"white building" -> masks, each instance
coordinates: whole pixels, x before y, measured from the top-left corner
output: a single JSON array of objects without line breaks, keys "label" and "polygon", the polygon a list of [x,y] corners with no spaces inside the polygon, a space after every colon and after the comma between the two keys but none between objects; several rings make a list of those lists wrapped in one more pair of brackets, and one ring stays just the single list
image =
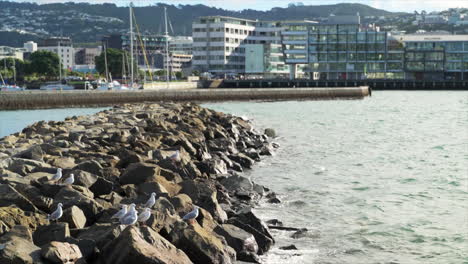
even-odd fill
[{"label": "white building", "polygon": [[24,59],[23,55],[26,50],[22,48],[18,48],[5,46],[0,46],[0,60],[1,60],[5,58],[13,58],[17,59],[22,60]]},{"label": "white building", "polygon": [[250,44],[264,44],[275,43],[279,44],[281,40],[280,34],[281,28],[274,22],[263,22],[245,19],[217,16],[211,16],[207,17],[201,17],[192,23],[193,31],[193,68],[203,72],[209,72],[219,74],[234,73],[245,73],[245,45]]},{"label": "white building", "polygon": [[38,50],[38,46],[37,43],[36,43],[32,41],[25,42],[23,46],[26,51],[27,52],[32,53]]},{"label": "white building", "polygon": [[45,50],[50,51],[57,54],[60,59],[62,64],[62,68],[69,69],[73,69],[74,65],[74,58],[75,54],[72,42],[70,38],[66,37],[54,37],[42,40],[39,44],[38,50]]}]

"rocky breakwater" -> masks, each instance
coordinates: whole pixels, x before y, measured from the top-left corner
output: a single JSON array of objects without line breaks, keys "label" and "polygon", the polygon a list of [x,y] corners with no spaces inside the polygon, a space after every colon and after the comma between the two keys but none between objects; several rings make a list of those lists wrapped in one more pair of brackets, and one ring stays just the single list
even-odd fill
[{"label": "rocky breakwater", "polygon": [[[39,122],[27,127],[21,132],[0,139],[0,263],[100,263],[104,264],[137,263],[209,263],[259,262],[258,256],[268,251],[274,241],[266,225],[252,213],[251,207],[262,197],[268,195],[270,190],[239,175],[244,169],[250,168],[264,155],[271,155],[275,147],[267,135],[256,132],[248,121],[191,104],[163,104],[124,105],[89,116],[72,117],[59,122]],[[122,205],[136,204],[137,213],[143,215],[145,205],[150,208],[150,218],[136,223],[112,218]],[[196,206],[200,207],[195,219],[183,220],[184,216]],[[64,210],[59,213],[53,213],[59,205]],[[52,219],[59,217],[56,221],[47,220],[50,213]],[[155,199],[151,201],[152,192]]]}]

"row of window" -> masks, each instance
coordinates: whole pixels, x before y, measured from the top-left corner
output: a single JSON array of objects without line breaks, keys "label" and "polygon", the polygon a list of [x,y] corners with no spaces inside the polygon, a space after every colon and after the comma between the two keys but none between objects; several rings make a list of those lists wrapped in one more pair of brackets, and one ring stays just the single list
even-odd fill
[{"label": "row of window", "polygon": [[406,44],[406,48],[410,50],[444,50],[444,49],[448,51],[468,51],[468,42],[407,42]]},{"label": "row of window", "polygon": [[468,69],[468,62],[463,63],[459,62],[440,63],[438,62],[408,62],[404,65],[400,62],[393,62],[391,63],[310,63],[309,65],[312,71],[322,72],[325,71],[337,71],[350,72],[354,71],[365,72],[393,71],[402,71],[406,69],[408,71],[436,71],[453,70],[460,71],[464,69]]}]

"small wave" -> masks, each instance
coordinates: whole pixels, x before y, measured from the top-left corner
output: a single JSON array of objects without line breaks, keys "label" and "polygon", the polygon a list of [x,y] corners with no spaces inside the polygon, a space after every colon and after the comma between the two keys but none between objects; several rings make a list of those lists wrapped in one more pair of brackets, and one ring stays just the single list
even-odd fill
[{"label": "small wave", "polygon": [[293,201],[289,203],[293,206],[300,207],[301,207],[301,208],[307,205],[308,204],[304,201],[298,200],[297,201]]},{"label": "small wave", "polygon": [[352,190],[361,191],[369,190],[371,188],[369,187],[354,187],[356,188],[352,188]]}]

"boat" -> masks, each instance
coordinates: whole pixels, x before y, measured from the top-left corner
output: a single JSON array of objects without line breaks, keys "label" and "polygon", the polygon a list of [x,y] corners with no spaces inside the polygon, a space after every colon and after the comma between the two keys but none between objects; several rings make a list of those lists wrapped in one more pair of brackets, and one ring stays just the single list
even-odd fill
[{"label": "boat", "polygon": [[1,82],[0,87],[0,91],[22,91],[25,89],[16,85],[6,84],[1,73],[0,74],[0,78]]},{"label": "boat", "polygon": [[63,84],[60,82],[49,82],[40,86],[40,90],[56,91],[67,90],[73,90],[75,89],[74,86],[69,85],[67,84]]},{"label": "boat", "polygon": [[106,81],[97,83],[97,90],[128,90],[130,89],[127,85],[119,83],[120,82],[113,80],[115,81],[108,82]]}]

